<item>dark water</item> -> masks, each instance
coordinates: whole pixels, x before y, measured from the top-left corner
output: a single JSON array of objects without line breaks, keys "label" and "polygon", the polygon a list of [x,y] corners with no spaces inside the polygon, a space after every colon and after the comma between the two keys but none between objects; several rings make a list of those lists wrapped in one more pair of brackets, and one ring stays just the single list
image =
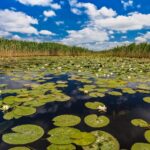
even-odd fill
[{"label": "dark water", "polygon": [[[63,114],[71,114],[79,116],[82,120],[80,124],[75,127],[83,131],[91,131],[98,130],[87,126],[83,121],[85,116],[94,113],[99,114],[103,114],[93,110],[88,109],[83,105],[87,101],[101,101],[108,107],[108,111],[104,114],[110,118],[110,124],[103,128],[98,128],[101,130],[107,131],[117,138],[119,142],[122,149],[130,149],[133,143],[138,142],[146,142],[143,135],[145,130],[141,128],[132,126],[130,122],[132,119],[139,118],[143,119],[150,122],[150,106],[142,101],[143,97],[150,95],[150,94],[142,94],[138,93],[130,95],[125,93],[123,96],[119,97],[107,95],[103,98],[90,98],[84,95],[77,90],[84,85],[82,83],[75,81],[69,81],[67,75],[63,75],[52,79],[47,81],[47,82],[51,81],[55,82],[58,80],[68,80],[68,88],[63,88],[63,92],[71,96],[71,100],[67,102],[56,102],[50,103],[37,109],[37,113],[34,115],[16,120],[8,121],[3,120],[1,112],[0,117],[0,133],[1,135],[10,131],[11,127],[18,125],[27,124],[35,124],[41,126],[45,130],[45,134],[43,138],[33,143],[25,146],[32,147],[30,148],[37,150],[46,150],[46,147],[51,144],[46,140],[47,136],[47,132],[54,127],[51,121],[53,117]],[[15,81],[11,81],[9,77],[1,75],[1,83],[7,83],[9,88],[21,88],[24,82],[20,83]],[[0,150],[6,150],[9,148],[14,146],[4,143],[1,139],[0,144]],[[6,95],[2,95],[3,99]],[[79,146],[77,149],[81,149]]]}]

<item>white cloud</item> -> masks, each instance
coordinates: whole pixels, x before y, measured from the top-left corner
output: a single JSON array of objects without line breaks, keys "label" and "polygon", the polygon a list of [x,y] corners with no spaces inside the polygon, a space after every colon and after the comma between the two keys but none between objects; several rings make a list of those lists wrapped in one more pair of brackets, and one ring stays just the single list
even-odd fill
[{"label": "white cloud", "polygon": [[11,35],[12,34],[6,31],[1,31],[0,29],[0,37],[6,37]]},{"label": "white cloud", "polygon": [[103,28],[105,28],[117,31],[123,31],[121,32],[132,30],[138,30],[148,27],[146,28],[150,28],[150,14],[132,13],[134,14],[132,14],[128,16],[119,16],[110,18],[95,20],[94,23],[95,25],[100,26]]},{"label": "white cloud", "polygon": [[82,13],[79,9],[75,8],[71,8],[71,12],[77,15],[81,15]]},{"label": "white cloud", "polygon": [[46,30],[41,30],[39,33],[39,34],[44,35],[53,35],[55,34],[50,31]]},{"label": "white cloud", "polygon": [[43,12],[44,16],[48,18],[48,17],[52,17],[56,16],[56,13],[52,10],[48,10],[50,11],[45,11]]},{"label": "white cloud", "polygon": [[67,37],[61,41],[61,42],[65,44],[72,45],[83,46],[83,44],[86,48],[87,44],[91,43],[102,42],[109,40],[109,38],[107,32],[101,30],[95,29],[97,28],[93,29],[89,27],[87,27],[83,29],[78,31],[68,31],[69,34],[68,37]]},{"label": "white cloud", "polygon": [[125,10],[129,7],[132,7],[133,5],[133,0],[128,0],[124,1],[126,0],[121,0],[121,4],[122,3]]},{"label": "white cloud", "polygon": [[[126,40],[126,36],[122,36],[122,38],[126,41],[120,42],[111,42],[113,38],[114,40],[115,38],[115,34],[116,32],[121,34],[126,32],[128,31],[139,30],[147,28],[150,28],[150,14],[144,14],[136,12],[133,12],[129,14],[125,15],[118,15],[116,11],[110,8],[104,7],[98,9],[95,5],[91,3],[87,3],[79,2],[76,0],[69,0],[69,1],[71,8],[76,10],[72,13],[79,15],[86,14],[89,18],[88,22],[86,22],[81,30],[75,31],[77,30],[70,31],[68,32],[68,36],[64,38],[61,42],[71,45],[76,45],[86,47],[92,49],[98,49],[98,50],[111,48],[118,45],[129,44],[130,42]],[[127,2],[129,3],[124,5],[124,7],[128,7],[133,5],[133,2],[130,0]]]},{"label": "white cloud", "polygon": [[25,5],[36,6],[49,6],[53,8],[54,9],[59,9],[62,7],[57,3],[53,3],[53,0],[16,0],[19,2]]},{"label": "white cloud", "polygon": [[38,32],[36,28],[32,26],[35,24],[38,24],[38,20],[30,16],[29,16],[22,12],[18,12],[11,10],[6,9],[4,10],[0,10],[0,31],[3,32],[16,32],[30,34],[38,34]]},{"label": "white cloud", "polygon": [[137,43],[150,42],[150,32],[148,32],[144,34],[135,38],[135,40]]},{"label": "white cloud", "polygon": [[64,21],[57,21],[55,22],[57,26],[65,24],[64,23]]}]

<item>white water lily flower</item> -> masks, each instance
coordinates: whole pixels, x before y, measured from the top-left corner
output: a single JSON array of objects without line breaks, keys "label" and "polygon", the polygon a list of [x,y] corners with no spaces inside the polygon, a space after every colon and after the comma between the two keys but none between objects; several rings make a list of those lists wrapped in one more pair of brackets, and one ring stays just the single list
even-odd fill
[{"label": "white water lily flower", "polygon": [[82,70],[78,70],[79,74],[81,71]]},{"label": "white water lily flower", "polygon": [[58,70],[61,70],[63,68],[61,67],[57,67]]},{"label": "white water lily flower", "polygon": [[2,109],[3,111],[7,111],[10,107],[9,105],[3,105]]},{"label": "white water lily flower", "polygon": [[105,105],[103,106],[100,105],[100,107],[99,105],[97,109],[100,111],[106,112],[107,111],[107,107]]},{"label": "white water lily flower", "polygon": [[88,91],[89,90],[84,90],[84,94],[85,92],[87,95]]}]

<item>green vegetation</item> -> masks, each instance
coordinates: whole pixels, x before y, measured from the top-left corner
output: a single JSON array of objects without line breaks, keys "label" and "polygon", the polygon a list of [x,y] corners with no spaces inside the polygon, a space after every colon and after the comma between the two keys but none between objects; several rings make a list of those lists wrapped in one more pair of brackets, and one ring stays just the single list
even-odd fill
[{"label": "green vegetation", "polygon": [[107,51],[104,51],[102,52],[104,56],[110,56],[125,57],[134,57],[143,58],[141,57],[146,58],[150,58],[150,45],[149,43],[145,43],[137,44],[133,43],[129,45],[119,46],[115,48],[111,49]]},{"label": "green vegetation", "polygon": [[142,57],[146,58],[150,58],[150,45],[149,43],[145,43],[137,44],[133,43],[129,45],[120,46],[113,48],[109,50],[99,51],[95,51],[89,50],[85,48],[73,46],[69,46],[58,43],[50,42],[46,42],[42,43],[25,41],[8,40],[6,39],[0,38],[0,57],[11,57],[11,56],[15,57],[34,56],[78,56],[95,55],[99,55],[103,57],[109,56],[126,57],[136,57],[140,58]]},{"label": "green vegetation", "polygon": [[63,44],[47,42],[43,43],[31,42],[24,41],[8,40],[0,38],[0,56],[3,57],[8,57],[15,56],[13,57],[26,56],[61,56],[66,55],[73,56],[77,56],[91,54],[92,52],[93,51],[88,51],[87,49],[79,47],[63,45]]}]

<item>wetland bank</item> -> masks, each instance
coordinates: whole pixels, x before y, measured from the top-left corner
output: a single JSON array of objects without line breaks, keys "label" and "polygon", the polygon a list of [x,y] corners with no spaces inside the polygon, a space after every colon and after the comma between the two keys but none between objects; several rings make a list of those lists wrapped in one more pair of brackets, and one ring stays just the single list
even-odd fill
[{"label": "wetland bank", "polygon": [[1,108],[0,117],[1,121],[0,126],[1,137],[0,149],[5,150],[76,150],[118,150],[122,149],[143,150],[150,150],[150,73],[150,60],[144,58],[108,57],[92,56],[59,56],[20,58],[0,58],[0,87],[1,93],[0,110]]}]

